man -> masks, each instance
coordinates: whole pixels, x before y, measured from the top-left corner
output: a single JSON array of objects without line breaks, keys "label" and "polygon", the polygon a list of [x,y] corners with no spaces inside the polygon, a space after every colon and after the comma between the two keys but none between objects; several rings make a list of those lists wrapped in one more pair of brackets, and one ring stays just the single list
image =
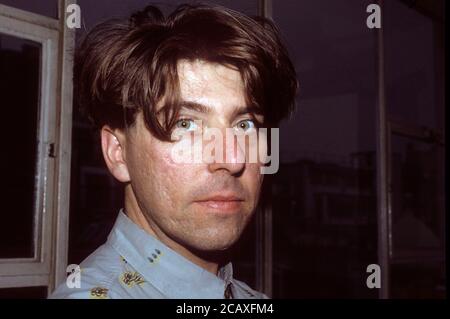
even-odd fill
[{"label": "man", "polygon": [[[229,130],[250,137],[260,127],[271,128],[292,111],[297,87],[294,68],[273,24],[263,18],[251,18],[223,7],[204,5],[181,5],[166,19],[156,7],[150,6],[131,16],[128,22],[110,21],[97,26],[87,35],[78,51],[75,62],[75,80],[77,96],[91,119],[100,129],[102,151],[108,169],[115,178],[125,184],[125,207],[121,210],[108,240],[81,264],[81,288],[70,288],[64,283],[53,293],[52,298],[268,298],[233,277],[231,264],[226,258],[226,251],[238,240],[256,208],[263,179],[261,169],[265,164],[261,160],[251,161],[245,151],[256,148],[247,139],[244,146],[229,143]],[[215,160],[177,162],[173,151],[181,145],[198,147],[198,143],[191,143],[189,137],[213,129],[220,136],[218,146],[213,152]]]}]

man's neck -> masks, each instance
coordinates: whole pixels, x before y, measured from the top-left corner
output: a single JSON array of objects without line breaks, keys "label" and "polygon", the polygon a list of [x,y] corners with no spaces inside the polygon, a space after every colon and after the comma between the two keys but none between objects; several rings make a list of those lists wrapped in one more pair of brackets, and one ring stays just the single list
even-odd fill
[{"label": "man's neck", "polygon": [[[202,257],[181,245],[163,233],[156,225],[152,225],[144,215],[141,210],[136,201],[134,195],[127,194],[130,196],[125,196],[125,213],[131,220],[149,234],[156,238],[164,244],[190,261],[202,268],[216,275],[218,275],[219,261],[214,258],[210,259],[203,256]],[[133,193],[129,189],[127,193]]]}]

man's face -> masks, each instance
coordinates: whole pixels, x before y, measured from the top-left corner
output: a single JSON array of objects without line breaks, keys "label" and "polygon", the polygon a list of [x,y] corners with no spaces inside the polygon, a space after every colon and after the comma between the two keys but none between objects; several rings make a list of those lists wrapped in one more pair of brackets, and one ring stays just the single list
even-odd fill
[{"label": "man's face", "polygon": [[[131,183],[132,191],[138,205],[150,226],[158,234],[163,234],[184,247],[204,251],[216,251],[228,248],[238,239],[248,222],[257,204],[263,178],[259,163],[237,163],[238,149],[224,147],[223,151],[229,156],[227,163],[180,163],[173,160],[172,150],[178,142],[164,142],[154,137],[145,126],[140,113],[135,124],[126,135],[126,165]],[[243,84],[239,72],[221,65],[200,61],[190,62],[182,60],[178,63],[181,97],[186,105],[202,105],[201,109],[186,107],[181,109],[177,127],[186,130],[187,136],[198,128],[193,121],[202,121],[203,128],[217,128],[223,131],[224,138],[226,128],[238,128],[253,126],[254,116],[262,122],[262,116],[250,113],[246,105]]]}]

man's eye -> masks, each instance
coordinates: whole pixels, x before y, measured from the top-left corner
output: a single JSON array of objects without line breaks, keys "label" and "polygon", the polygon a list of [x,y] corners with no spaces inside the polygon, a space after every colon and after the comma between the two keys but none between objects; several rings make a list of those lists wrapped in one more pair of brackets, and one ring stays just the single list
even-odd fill
[{"label": "man's eye", "polygon": [[246,132],[248,131],[256,128],[255,122],[252,120],[248,119],[246,120],[240,121],[237,125],[237,129]]},{"label": "man's eye", "polygon": [[185,130],[188,131],[193,131],[197,129],[197,124],[193,121],[195,120],[187,119],[181,119],[176,122],[176,128],[180,128]]}]

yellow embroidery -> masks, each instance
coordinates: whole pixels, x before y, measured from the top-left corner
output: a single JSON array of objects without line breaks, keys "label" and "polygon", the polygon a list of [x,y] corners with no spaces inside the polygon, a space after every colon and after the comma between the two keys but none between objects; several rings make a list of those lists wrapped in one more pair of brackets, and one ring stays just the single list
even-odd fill
[{"label": "yellow embroidery", "polygon": [[90,294],[91,298],[98,299],[106,299],[108,296],[107,297],[108,289],[106,288],[99,287],[95,287],[90,290]]},{"label": "yellow embroidery", "polygon": [[120,279],[123,283],[129,287],[133,287],[135,285],[140,285],[144,283],[145,281],[142,277],[138,272],[134,272],[128,271],[130,272],[126,272],[121,275]]}]

